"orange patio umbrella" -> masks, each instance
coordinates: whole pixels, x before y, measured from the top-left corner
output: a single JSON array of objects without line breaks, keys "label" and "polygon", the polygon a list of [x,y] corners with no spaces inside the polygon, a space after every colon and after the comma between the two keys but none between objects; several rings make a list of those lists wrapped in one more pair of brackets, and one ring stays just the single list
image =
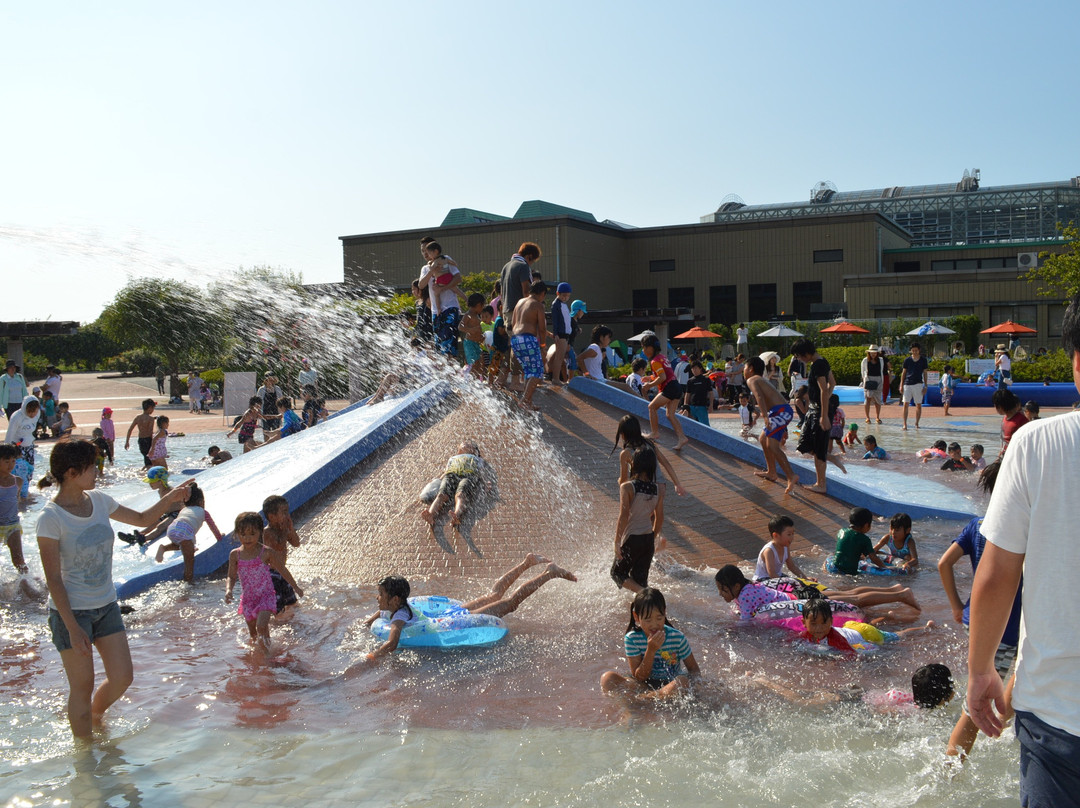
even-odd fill
[{"label": "orange patio umbrella", "polygon": [[671,338],[674,339],[691,339],[714,338],[721,338],[721,336],[701,327],[695,326],[689,330]]},{"label": "orange patio umbrella", "polygon": [[819,333],[846,334],[870,334],[869,330],[865,329],[846,321],[844,321],[832,326],[821,329]]},{"label": "orange patio umbrella", "polygon": [[998,334],[1009,335],[1032,334],[1037,333],[1037,330],[1009,320],[1005,322],[991,327],[980,332],[982,334]]}]

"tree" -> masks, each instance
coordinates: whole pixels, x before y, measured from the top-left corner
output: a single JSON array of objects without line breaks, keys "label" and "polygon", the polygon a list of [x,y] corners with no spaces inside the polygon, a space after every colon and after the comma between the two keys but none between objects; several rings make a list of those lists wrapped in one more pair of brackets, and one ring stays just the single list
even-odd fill
[{"label": "tree", "polygon": [[144,349],[163,357],[171,373],[178,373],[185,364],[192,364],[218,354],[228,333],[223,319],[215,314],[215,308],[199,289],[187,283],[154,279],[139,279],[128,283],[105,309],[98,321],[105,334],[119,343]]},{"label": "tree", "polygon": [[1042,266],[1030,268],[1025,274],[1026,279],[1040,285],[1039,294],[1045,296],[1063,296],[1065,306],[1080,290],[1080,229],[1073,221],[1066,225],[1057,224],[1065,243],[1066,249],[1064,253],[1053,253],[1043,252],[1039,255],[1044,259]]}]

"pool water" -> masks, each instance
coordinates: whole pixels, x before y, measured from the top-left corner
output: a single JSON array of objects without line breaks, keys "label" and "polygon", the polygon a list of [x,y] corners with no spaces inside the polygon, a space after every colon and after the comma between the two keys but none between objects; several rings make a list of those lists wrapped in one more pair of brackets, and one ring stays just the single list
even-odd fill
[{"label": "pool water", "polygon": [[[903,579],[941,627],[853,662],[805,656],[790,645],[781,629],[738,626],[712,584],[712,570],[691,570],[658,557],[652,580],[668,597],[671,618],[688,636],[704,675],[693,698],[661,709],[602,696],[597,682],[604,669],[625,670],[621,641],[628,617],[629,595],[614,593],[607,573],[610,526],[591,523],[587,503],[578,503],[570,514],[565,564],[577,572],[580,582],[551,581],[506,620],[511,634],[502,644],[482,651],[444,653],[408,650],[349,679],[340,675],[377,644],[360,621],[377,607],[371,583],[332,579],[304,582],[308,594],[293,620],[273,627],[275,651],[268,660],[252,651],[235,606],[223,604],[224,578],[158,585],[132,601],[136,611],[126,618],[137,678],[124,699],[109,712],[107,739],[88,750],[74,750],[64,712],[66,681],[45,625],[45,606],[20,594],[9,564],[0,564],[0,654],[3,660],[0,790],[9,805],[154,805],[203,806],[312,801],[377,806],[688,804],[785,806],[1015,805],[1018,745],[1011,737],[980,741],[964,767],[948,766],[942,753],[960,704],[910,717],[875,713],[860,702],[820,710],[790,705],[752,683],[754,676],[770,676],[808,694],[855,682],[870,691],[909,686],[911,672],[928,661],[945,662],[963,682],[967,642],[952,620],[933,563],[963,525],[930,520],[915,527],[924,571]],[[413,581],[414,593],[473,597],[492,582],[437,577]],[[173,467],[199,466],[206,437],[170,440]],[[141,469],[119,468],[105,481],[115,494],[140,496]],[[31,524],[39,501],[25,518],[27,555],[39,575]],[[806,572],[820,570],[826,554],[818,551],[798,557]],[[956,567],[962,592],[970,586],[970,572]],[[118,545],[117,573],[129,550]],[[317,505],[333,514],[333,500]]]}]

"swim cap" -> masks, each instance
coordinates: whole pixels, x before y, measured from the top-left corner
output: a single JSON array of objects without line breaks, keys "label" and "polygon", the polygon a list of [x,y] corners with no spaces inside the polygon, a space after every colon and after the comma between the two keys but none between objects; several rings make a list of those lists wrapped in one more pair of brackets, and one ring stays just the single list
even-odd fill
[{"label": "swim cap", "polygon": [[848,430],[851,431],[858,431],[858,424],[854,423],[848,425]]},{"label": "swim cap", "polygon": [[148,483],[148,484],[159,481],[166,484],[168,483],[169,472],[165,467],[159,466],[155,466],[148,469],[144,478],[144,482]]},{"label": "swim cap", "polygon": [[105,407],[102,411],[102,415],[104,416],[105,415],[112,414],[113,410],[109,407]]},{"label": "swim cap", "polygon": [[570,283],[565,282],[560,282],[557,287],[557,294],[568,293],[572,291]]},{"label": "swim cap", "polygon": [[575,314],[579,312],[586,314],[588,313],[585,301],[579,299],[572,302],[570,308],[571,312]]}]

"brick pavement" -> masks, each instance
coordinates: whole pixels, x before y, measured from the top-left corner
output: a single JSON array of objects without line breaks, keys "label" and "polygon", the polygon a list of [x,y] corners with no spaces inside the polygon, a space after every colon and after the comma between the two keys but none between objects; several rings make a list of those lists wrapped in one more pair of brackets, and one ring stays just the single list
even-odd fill
[{"label": "brick pavement", "polygon": [[[624,413],[569,392],[539,394],[537,401],[544,411],[539,419],[515,414],[506,405],[483,406],[453,400],[364,462],[316,504],[297,515],[297,526],[305,543],[290,556],[290,569],[303,578],[327,577],[363,584],[395,571],[406,576],[490,579],[532,550],[575,565],[596,564],[610,556],[618,510],[618,455],[611,452],[618,420]],[[759,552],[772,514],[783,512],[795,518],[798,534],[794,550],[805,552],[813,545],[832,548],[836,530],[846,524],[847,507],[829,498],[801,492],[785,497],[782,486],[753,476],[754,467],[692,442],[681,454],[664,448],[689,495],[680,499],[670,489],[666,500],[664,532],[675,561],[697,568],[753,558]],[[444,515],[438,522],[434,540],[421,520],[415,496],[426,482],[437,475],[462,438],[477,437],[485,458],[493,464],[499,481],[499,500],[486,512],[480,509],[465,520],[459,537],[452,532]],[[670,431],[661,433],[661,447],[673,445]]]}]

